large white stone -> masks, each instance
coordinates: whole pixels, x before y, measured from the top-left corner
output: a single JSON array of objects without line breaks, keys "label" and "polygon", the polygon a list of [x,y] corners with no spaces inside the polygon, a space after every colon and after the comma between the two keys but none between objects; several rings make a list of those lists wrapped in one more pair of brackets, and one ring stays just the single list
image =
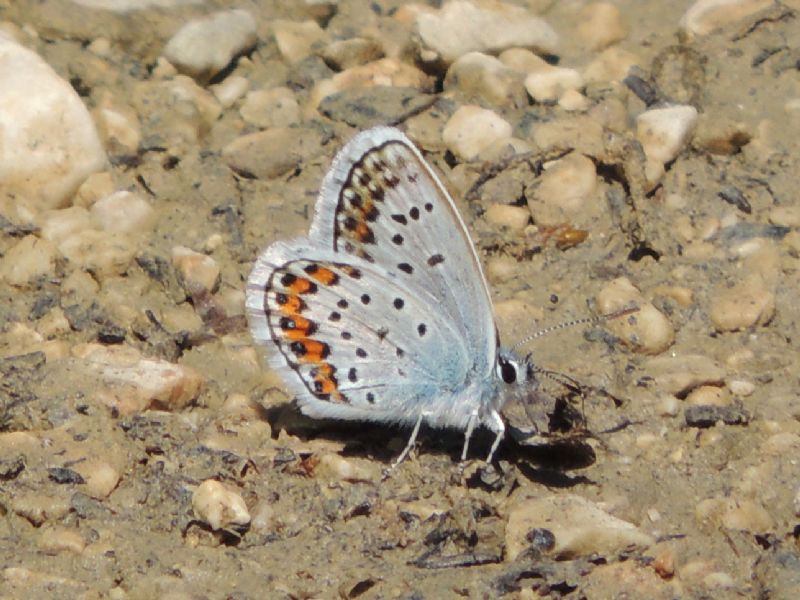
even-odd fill
[{"label": "large white stone", "polygon": [[0,32],[0,196],[21,198],[34,210],[67,206],[72,194],[89,175],[103,169],[106,164],[106,156],[94,124],[87,109],[73,88],[36,54]]}]

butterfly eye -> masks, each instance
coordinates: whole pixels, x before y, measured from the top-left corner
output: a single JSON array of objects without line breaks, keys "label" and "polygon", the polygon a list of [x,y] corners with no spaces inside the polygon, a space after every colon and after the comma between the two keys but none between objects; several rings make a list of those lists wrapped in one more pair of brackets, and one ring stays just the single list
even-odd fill
[{"label": "butterfly eye", "polygon": [[498,363],[498,367],[499,373],[502,379],[506,384],[510,384],[514,383],[517,379],[517,370],[515,366],[510,362],[504,358],[500,358]]}]

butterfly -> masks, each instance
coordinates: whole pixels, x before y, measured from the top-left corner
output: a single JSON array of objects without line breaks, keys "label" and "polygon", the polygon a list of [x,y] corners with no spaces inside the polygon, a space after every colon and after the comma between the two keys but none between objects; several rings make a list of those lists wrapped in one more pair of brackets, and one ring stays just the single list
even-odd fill
[{"label": "butterfly", "polygon": [[461,459],[466,460],[471,436],[478,425],[488,428],[495,436],[486,461],[490,462],[506,430],[500,411],[508,401],[526,396],[537,385],[533,363],[500,345],[487,281],[466,227],[448,191],[411,141],[397,128],[377,127],[358,133],[337,154],[322,183],[308,237],[272,243],[257,259],[246,286],[246,309],[252,337],[265,352],[269,366],[280,373],[303,413],[309,417],[413,426],[411,438],[395,464],[403,460],[414,445],[422,422],[434,428],[454,428],[465,432]]}]

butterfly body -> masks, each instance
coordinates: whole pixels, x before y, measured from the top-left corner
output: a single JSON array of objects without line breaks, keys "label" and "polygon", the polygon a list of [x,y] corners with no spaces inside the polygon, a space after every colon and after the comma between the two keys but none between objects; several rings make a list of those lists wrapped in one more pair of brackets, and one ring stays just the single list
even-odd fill
[{"label": "butterfly body", "polygon": [[505,431],[499,411],[510,398],[527,393],[535,383],[531,364],[500,348],[488,289],[479,260],[465,227],[449,194],[415,147],[398,129],[379,127],[358,134],[338,153],[322,184],[308,238],[273,243],[257,260],[247,284],[247,312],[253,338],[264,348],[271,367],[282,372],[303,413],[312,417],[415,425],[412,443],[422,421],[434,427],[451,427],[465,431],[465,449],[474,426],[485,425],[497,435],[492,452]]}]

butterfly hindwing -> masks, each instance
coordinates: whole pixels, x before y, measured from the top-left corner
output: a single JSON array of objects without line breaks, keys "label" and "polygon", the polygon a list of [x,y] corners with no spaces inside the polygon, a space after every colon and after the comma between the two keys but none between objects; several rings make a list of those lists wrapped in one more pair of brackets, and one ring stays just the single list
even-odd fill
[{"label": "butterfly hindwing", "polygon": [[457,389],[466,378],[470,362],[458,328],[432,314],[426,300],[411,294],[403,282],[377,265],[299,242],[275,243],[259,258],[248,282],[247,293],[248,315],[255,338],[266,348],[272,367],[289,372],[286,378],[304,411],[312,416],[393,421],[400,422],[415,419],[426,399]]}]

